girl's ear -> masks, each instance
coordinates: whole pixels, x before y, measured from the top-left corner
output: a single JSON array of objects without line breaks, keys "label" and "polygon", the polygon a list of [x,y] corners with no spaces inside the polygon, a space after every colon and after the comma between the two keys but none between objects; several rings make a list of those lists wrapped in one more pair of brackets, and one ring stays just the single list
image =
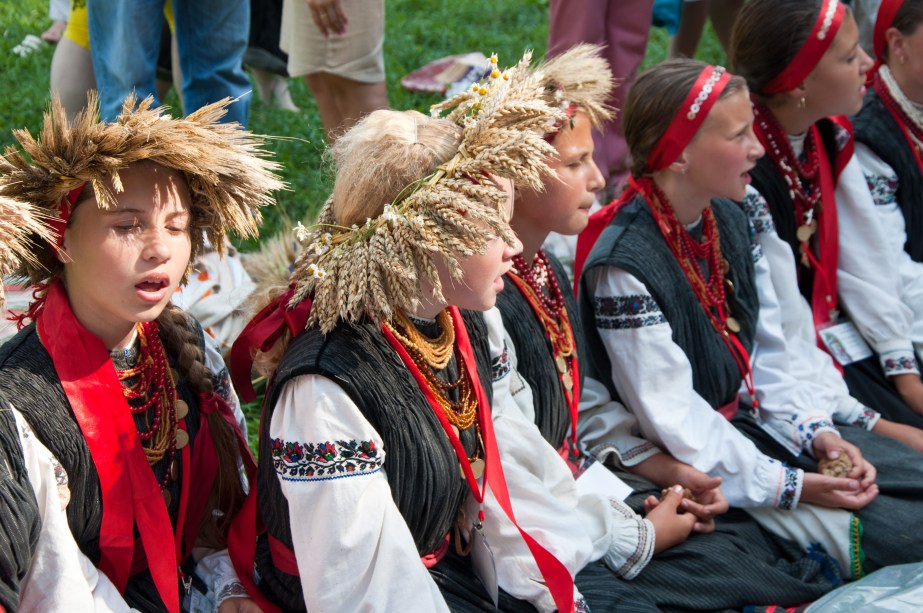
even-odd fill
[{"label": "girl's ear", "polygon": [[689,167],[689,158],[686,149],[684,149],[678,158],[666,168],[673,172],[685,175]]}]

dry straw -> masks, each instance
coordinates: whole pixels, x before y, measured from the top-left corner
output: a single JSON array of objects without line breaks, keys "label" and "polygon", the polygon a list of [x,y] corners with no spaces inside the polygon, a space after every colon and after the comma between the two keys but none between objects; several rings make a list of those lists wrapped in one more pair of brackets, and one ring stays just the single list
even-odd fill
[{"label": "dry straw", "polygon": [[546,101],[566,111],[572,106],[586,113],[594,128],[601,129],[604,123],[613,116],[614,110],[607,103],[616,82],[606,61],[600,55],[602,46],[583,43],[550,60],[538,69],[545,82]]},{"label": "dry straw", "polygon": [[484,251],[489,241],[497,237],[512,243],[513,237],[502,207],[506,196],[489,175],[511,179],[517,184],[541,190],[543,175],[554,174],[545,161],[556,152],[543,136],[566,118],[563,112],[545,100],[545,83],[539,72],[527,69],[532,55],[528,52],[516,67],[503,71],[496,68],[496,56],[491,56],[490,77],[465,92],[432,107],[431,116],[442,117],[464,128],[457,154],[431,174],[405,187],[380,215],[360,225],[344,227],[334,223],[331,199],[323,206],[316,223],[309,228],[298,226],[298,239],[306,247],[297,260],[292,279],[297,286],[292,305],[310,296],[313,302],[309,323],[328,333],[341,320],[354,322],[368,316],[374,322],[390,321],[398,310],[414,311],[427,287],[431,288],[434,301],[445,301],[435,261],[440,257],[454,280],[460,280],[463,273],[458,260]]},{"label": "dry straw", "polygon": [[[50,234],[42,215],[26,202],[20,202],[0,195],[0,278],[5,278],[21,267],[23,262],[35,263],[33,252],[36,246],[33,242],[34,238],[44,241],[50,240]],[[0,282],[0,310],[4,305],[4,297],[3,284]]]},{"label": "dry straw", "polygon": [[[138,103],[134,96],[128,97],[116,122],[106,123],[99,121],[97,96],[91,93],[86,109],[69,122],[60,101],[55,98],[44,116],[44,124],[36,139],[26,130],[15,130],[13,134],[22,148],[9,147],[0,161],[0,195],[32,204],[50,216],[56,216],[67,193],[84,184],[92,188],[98,206],[105,209],[116,206],[116,193],[123,189],[118,173],[133,163],[146,160],[183,172],[191,194],[193,257],[203,247],[205,238],[219,253],[223,250],[227,232],[234,232],[243,237],[256,236],[261,218],[259,207],[274,203],[272,192],[285,186],[276,175],[280,165],[268,159],[264,137],[250,133],[235,123],[218,123],[231,100],[227,99],[205,106],[184,118],[174,119],[165,114],[164,107],[152,108],[153,101],[150,97]],[[34,283],[47,279],[58,266],[51,243],[38,241],[34,235],[33,242],[42,245],[33,259],[20,260],[12,271]]]}]

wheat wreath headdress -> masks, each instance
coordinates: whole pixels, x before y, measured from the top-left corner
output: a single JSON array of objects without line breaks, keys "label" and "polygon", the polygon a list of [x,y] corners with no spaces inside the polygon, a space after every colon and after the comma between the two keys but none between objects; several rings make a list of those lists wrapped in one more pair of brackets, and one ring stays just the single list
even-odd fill
[{"label": "wheat wreath headdress", "polygon": [[[272,192],[285,186],[276,175],[280,165],[268,159],[270,153],[264,148],[265,137],[248,132],[235,123],[218,123],[231,99],[226,99],[203,107],[184,118],[174,119],[165,114],[164,107],[152,108],[153,101],[150,97],[140,102],[132,95],[126,100],[118,117],[112,124],[99,121],[97,95],[88,96],[88,107],[69,122],[59,99],[52,100],[37,139],[26,129],[13,131],[22,151],[11,145],[0,160],[0,195],[32,204],[51,218],[59,217],[70,193],[84,185],[84,190],[92,188],[98,206],[105,209],[116,206],[116,193],[122,190],[119,172],[135,162],[146,160],[183,172],[191,197],[193,257],[202,248],[205,239],[221,253],[227,232],[234,232],[243,237],[256,236],[261,218],[260,207],[274,203]],[[56,265],[54,241],[42,242],[33,238],[33,243],[42,245],[33,259],[21,259],[12,271],[34,283],[45,280]]]},{"label": "wheat wreath headdress", "polygon": [[[36,248],[32,237],[36,237],[41,241],[50,240],[50,233],[40,213],[27,203],[0,196],[0,281],[11,274],[21,266],[23,262],[34,261],[33,252]],[[0,284],[0,310],[4,305],[4,293],[2,281]]]},{"label": "wheat wreath headdress", "polygon": [[382,214],[359,225],[345,227],[335,224],[331,199],[326,202],[314,226],[296,228],[298,239],[305,247],[296,263],[292,278],[296,288],[290,307],[309,297],[313,300],[308,325],[318,325],[323,332],[330,332],[339,320],[356,321],[367,316],[377,322],[390,321],[397,310],[413,310],[419,303],[427,281],[436,301],[445,300],[435,262],[440,257],[454,280],[462,279],[460,259],[483,251],[495,236],[512,243],[514,237],[504,216],[502,204],[506,196],[489,175],[512,179],[519,184],[541,190],[543,174],[554,174],[544,161],[556,151],[542,136],[565,118],[565,114],[545,101],[543,78],[528,68],[532,53],[527,53],[516,67],[503,71],[496,67],[496,55],[491,56],[488,77],[468,90],[431,108],[432,117],[447,119],[462,127],[461,141],[454,156],[430,174],[404,188],[392,202],[385,204]]}]

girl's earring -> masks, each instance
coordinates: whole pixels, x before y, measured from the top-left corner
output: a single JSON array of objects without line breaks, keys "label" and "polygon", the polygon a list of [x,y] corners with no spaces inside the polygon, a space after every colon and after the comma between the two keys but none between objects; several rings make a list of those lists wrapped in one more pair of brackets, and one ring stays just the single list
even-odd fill
[{"label": "girl's earring", "polygon": [[804,96],[802,96],[799,101],[798,105],[800,109],[805,109],[806,107],[806,100]]}]

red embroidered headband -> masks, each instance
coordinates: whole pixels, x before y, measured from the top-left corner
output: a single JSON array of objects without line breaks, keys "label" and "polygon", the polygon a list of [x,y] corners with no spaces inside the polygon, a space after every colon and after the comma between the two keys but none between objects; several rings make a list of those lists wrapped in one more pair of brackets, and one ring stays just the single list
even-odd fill
[{"label": "red embroidered headband", "polygon": [[845,16],[845,6],[837,0],[825,0],[822,5],[812,31],[791,62],[761,90],[762,94],[775,94],[793,90],[805,79],[816,66],[833,42]]},{"label": "red embroidered headband", "polygon": [[708,65],[702,70],[676,115],[672,120],[663,136],[656,144],[647,157],[646,163],[648,171],[653,172],[665,168],[676,160],[698,131],[713,106],[720,96],[732,76],[722,67]]},{"label": "red embroidered headband", "polygon": [[879,65],[885,61],[885,55],[888,45],[887,46],[886,32],[892,26],[897,13],[903,3],[903,0],[883,0],[880,5],[875,23],[873,37],[873,47],[876,63]]}]

